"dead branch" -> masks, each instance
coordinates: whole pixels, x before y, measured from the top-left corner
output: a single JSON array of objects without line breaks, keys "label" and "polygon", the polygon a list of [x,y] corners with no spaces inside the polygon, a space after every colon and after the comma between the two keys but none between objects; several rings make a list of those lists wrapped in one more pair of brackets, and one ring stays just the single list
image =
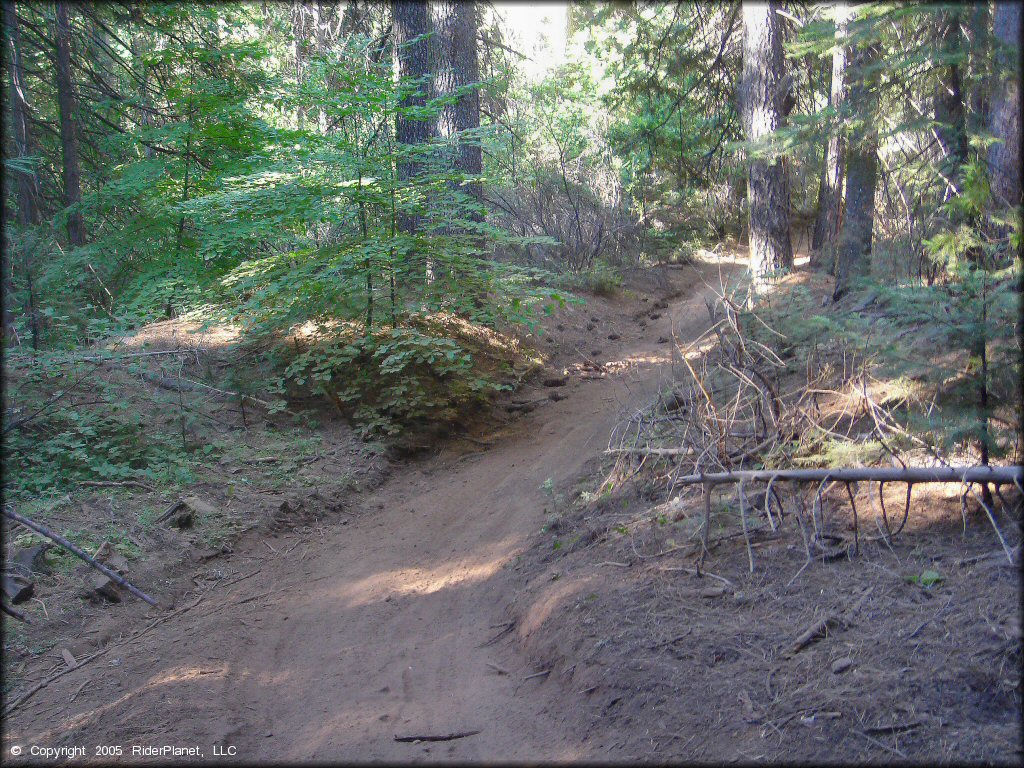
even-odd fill
[{"label": "dead branch", "polygon": [[110,569],[89,555],[80,548],[62,536],[43,525],[29,519],[10,509],[4,508],[4,514],[11,519],[22,524],[48,538],[69,551],[122,587],[152,606],[160,607],[157,601],[141,591],[114,571]]},{"label": "dead branch", "polygon": [[458,732],[440,735],[394,736],[394,741],[399,742],[413,743],[416,742],[439,742],[455,740],[479,734],[480,730],[474,730],[470,731]]},{"label": "dead branch", "polygon": [[2,611],[17,620],[30,625],[32,623],[26,615],[10,606],[5,602],[0,602],[0,607]]},{"label": "dead branch", "polygon": [[976,466],[972,467],[921,467],[895,468],[888,467],[870,468],[814,469],[792,470],[741,470],[730,472],[688,475],[677,479],[678,484],[718,484],[737,483],[741,481],[764,481],[779,480],[799,482],[818,482],[829,480],[843,482],[903,482],[912,484],[921,483],[985,483],[1001,485],[1008,485],[1024,481],[1024,466]]}]

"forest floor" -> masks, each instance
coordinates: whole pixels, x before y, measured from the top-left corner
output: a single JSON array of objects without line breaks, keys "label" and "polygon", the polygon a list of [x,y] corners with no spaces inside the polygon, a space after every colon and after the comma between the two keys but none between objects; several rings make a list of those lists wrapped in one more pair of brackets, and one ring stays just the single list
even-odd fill
[{"label": "forest floor", "polygon": [[[161,762],[161,758],[133,755],[132,747],[197,746],[207,760],[270,761],[828,761],[1020,762],[1020,573],[1009,566],[985,520],[971,515],[963,528],[955,490],[918,496],[906,530],[888,546],[864,543],[860,558],[813,564],[794,579],[805,558],[795,523],[757,544],[757,570],[751,575],[742,539],[716,547],[698,578],[691,559],[672,547],[673,524],[658,518],[636,526],[653,502],[640,491],[600,496],[609,434],[622,415],[645,405],[671,381],[673,338],[685,343],[709,325],[704,303],[724,275],[742,272],[740,255],[639,274],[617,296],[566,307],[548,322],[548,371],[567,372],[564,386],[531,385],[513,395],[520,417],[482,421],[466,439],[450,438],[429,455],[393,462],[340,427],[325,427],[308,463],[260,442],[277,473],[226,497],[213,479],[195,490],[222,505],[263,505],[263,522],[219,549],[175,531],[149,534],[178,557],[131,574],[174,608],[154,611],[133,600],[112,606],[82,604],[56,621],[25,629],[41,652],[19,661],[17,686],[7,691],[4,756],[14,747],[85,747],[86,761],[110,762],[97,747],[121,746],[127,762]],[[830,616],[829,634],[790,655],[785,652],[805,628]],[[61,671],[62,675],[20,704],[19,697]],[[941,577],[926,587],[918,576],[927,568]],[[396,737],[453,737],[447,740],[398,741]]]}]

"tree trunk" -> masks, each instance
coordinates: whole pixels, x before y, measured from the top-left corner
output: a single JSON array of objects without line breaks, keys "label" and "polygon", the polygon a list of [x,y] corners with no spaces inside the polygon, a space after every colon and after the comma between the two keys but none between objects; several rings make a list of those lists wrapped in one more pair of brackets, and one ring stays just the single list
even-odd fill
[{"label": "tree trunk", "polygon": [[845,212],[840,231],[837,251],[836,278],[833,298],[838,299],[848,291],[851,283],[856,277],[868,274],[870,267],[877,173],[877,114],[878,96],[873,77],[866,77],[864,70],[869,68],[877,54],[873,45],[854,49],[851,64],[851,85],[849,93],[850,104],[856,106],[860,113],[855,116],[855,126],[851,132],[847,155]]},{"label": "tree trunk", "polygon": [[[843,175],[845,168],[845,140],[837,117],[824,148],[817,214],[812,242],[811,267],[831,271],[834,260],[834,248],[840,225],[842,211]],[[831,70],[829,106],[838,113],[843,107],[845,96],[846,42],[846,21],[848,17],[848,6],[844,1],[833,4],[836,24]]]},{"label": "tree trunk", "polygon": [[[16,6],[14,2],[4,2],[3,7],[3,20],[8,43],[8,67],[10,83],[10,109],[13,138],[16,157],[22,159],[30,156],[33,150],[30,130],[28,96],[25,84],[24,66],[21,56],[20,38]],[[17,222],[23,230],[40,222],[36,173],[21,169],[15,172],[16,186]],[[26,281],[27,299],[25,311],[29,319],[33,347],[38,350],[40,331],[32,280],[32,268],[27,243],[21,244],[21,268]],[[11,319],[14,267],[7,256],[9,250],[4,248],[4,257],[2,283],[3,293],[3,323],[5,336],[13,331]],[[4,175],[9,177],[9,172],[5,170]]]},{"label": "tree trunk", "polygon": [[[24,67],[22,63],[16,5],[12,2],[4,2],[3,7],[4,24],[7,33],[9,52],[10,110],[16,157],[23,158],[30,156],[32,151],[30,131],[28,97],[25,87]],[[35,174],[18,172],[16,176],[17,200],[17,220],[22,227],[39,223],[39,211],[36,203],[37,199],[36,179]]]},{"label": "tree trunk", "polygon": [[757,145],[782,125],[785,102],[789,93],[790,81],[785,77],[780,23],[776,12],[779,3],[774,0],[766,3],[750,3],[743,6],[744,30],[743,72],[740,97],[742,120],[747,141],[753,146],[747,151],[758,154],[749,160],[748,198],[750,237],[750,270],[756,285],[778,270],[792,268],[793,256],[789,219],[789,190],[788,177],[783,156],[773,151],[763,153]]},{"label": "tree trunk", "polygon": [[[293,0],[290,17],[292,35],[293,39],[293,53],[295,61],[295,73],[297,85],[301,88],[306,79],[309,51],[309,33],[305,3],[300,0]],[[305,130],[307,106],[300,104],[297,108],[297,126],[300,131]]]},{"label": "tree trunk", "polygon": [[60,131],[63,159],[64,203],[71,210],[68,215],[67,228],[70,245],[74,248],[85,244],[85,234],[82,213],[78,208],[81,201],[81,177],[79,157],[79,146],[76,124],[76,104],[71,65],[71,29],[68,16],[68,3],[58,1],[55,6],[56,76],[57,94],[60,117]]},{"label": "tree trunk", "polygon": [[[475,2],[461,2],[457,0],[439,0],[433,3],[435,28],[437,32],[437,61],[434,69],[435,95],[441,97],[468,88],[479,82],[479,66],[477,44],[477,11]],[[454,168],[465,176],[478,177],[482,170],[482,156],[479,141],[473,137],[465,138],[465,132],[478,130],[480,122],[479,90],[473,88],[462,94],[454,103],[443,107],[438,120],[439,134],[454,145]],[[468,189],[475,200],[481,200],[482,192],[478,183],[472,183]]]},{"label": "tree trunk", "polygon": [[988,2],[976,2],[973,7],[966,27],[968,51],[967,71],[969,113],[969,125],[971,133],[979,131],[988,126],[988,94],[984,74],[988,66],[990,56],[989,31],[991,16]]},{"label": "tree trunk", "polygon": [[[944,157],[939,165],[947,184],[945,198],[949,199],[959,187],[957,179],[961,166],[966,162],[968,154],[968,142],[965,110],[962,88],[961,65],[953,59],[940,70],[938,89],[935,99],[934,112],[936,124],[936,134]],[[960,8],[939,11],[936,46],[943,56],[955,57],[962,51],[960,30]]]},{"label": "tree trunk", "polygon": [[[141,30],[141,12],[137,7],[133,12],[133,24],[141,31],[136,31],[131,38],[131,50],[133,62],[137,68],[137,75],[139,83],[139,97],[138,120],[139,125],[145,134],[153,124],[153,116],[150,110],[153,105],[149,84],[149,69],[143,58],[150,48],[147,38]],[[156,152],[150,144],[151,137],[146,135],[143,151],[146,159],[154,159]]]},{"label": "tree trunk", "polygon": [[[422,164],[415,154],[417,149],[428,143],[434,134],[433,120],[409,113],[424,109],[428,101],[429,89],[427,81],[430,61],[429,40],[423,37],[431,31],[429,9],[426,0],[393,0],[392,5],[395,56],[401,91],[404,95],[400,102],[396,120],[396,138],[401,154],[397,163],[397,174],[400,182],[412,182],[420,175]],[[399,217],[399,230],[411,234],[416,231],[418,217],[402,213]]]},{"label": "tree trunk", "polygon": [[1020,137],[1020,69],[1019,60],[1021,41],[1021,6],[1016,2],[997,2],[994,18],[994,35],[997,43],[996,60],[996,73],[994,79],[990,132],[1001,142],[991,145],[988,156],[992,194],[998,205],[1005,206],[1018,206],[1021,202]]},{"label": "tree trunk", "polygon": [[[397,145],[396,170],[398,185],[407,187],[415,185],[423,171],[422,151],[436,133],[436,123],[433,117],[425,117],[423,113],[430,95],[430,41],[427,36],[432,30],[428,0],[392,0],[394,54],[402,97],[397,107],[395,136]],[[398,231],[406,235],[415,235],[421,227],[421,213],[407,204],[395,212],[395,225]],[[406,268],[411,274],[415,283],[430,279],[430,267],[425,256],[413,253]]]}]

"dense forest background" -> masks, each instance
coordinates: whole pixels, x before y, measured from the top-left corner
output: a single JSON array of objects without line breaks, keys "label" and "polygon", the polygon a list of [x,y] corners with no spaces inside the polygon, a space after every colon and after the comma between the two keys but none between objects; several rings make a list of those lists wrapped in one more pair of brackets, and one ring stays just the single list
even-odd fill
[{"label": "dense forest background", "polygon": [[[4,225],[5,455],[15,493],[38,493],[79,474],[114,479],[150,470],[178,449],[110,405],[109,392],[67,406],[66,393],[87,391],[106,342],[146,323],[175,317],[236,324],[264,364],[261,375],[236,373],[229,389],[284,405],[302,386],[327,395],[367,431],[392,432],[488,395],[497,379],[479,367],[465,329],[529,327],[535,314],[585,290],[611,291],[633,266],[682,260],[726,240],[749,246],[753,300],[794,266],[794,251],[810,253],[810,268],[835,275],[834,300],[856,293],[888,309],[894,333],[872,340],[852,320],[826,328],[791,317],[793,339],[840,332],[877,346],[876,359],[915,387],[921,407],[901,414],[932,448],[982,462],[1018,449],[1020,165],[1019,69],[1021,9],[1016,3],[918,4],[770,2],[569,4],[541,39],[516,28],[501,4],[449,2],[335,3],[309,0],[289,3],[154,4],[5,2]],[[927,328],[927,341],[910,351],[894,341],[906,324]],[[274,344],[302,330],[304,343]]]}]

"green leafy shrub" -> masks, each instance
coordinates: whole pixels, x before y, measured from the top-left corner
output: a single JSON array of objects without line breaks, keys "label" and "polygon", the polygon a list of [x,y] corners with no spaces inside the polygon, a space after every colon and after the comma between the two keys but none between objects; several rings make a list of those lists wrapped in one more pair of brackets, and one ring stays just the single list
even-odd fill
[{"label": "green leafy shrub", "polygon": [[349,339],[336,338],[316,343],[296,356],[286,369],[281,384],[307,385],[324,394],[343,410],[366,432],[398,433],[404,429],[431,421],[452,421],[466,407],[479,402],[489,393],[497,390],[500,386],[475,371],[472,356],[453,339],[436,336],[418,328],[399,327]]}]

